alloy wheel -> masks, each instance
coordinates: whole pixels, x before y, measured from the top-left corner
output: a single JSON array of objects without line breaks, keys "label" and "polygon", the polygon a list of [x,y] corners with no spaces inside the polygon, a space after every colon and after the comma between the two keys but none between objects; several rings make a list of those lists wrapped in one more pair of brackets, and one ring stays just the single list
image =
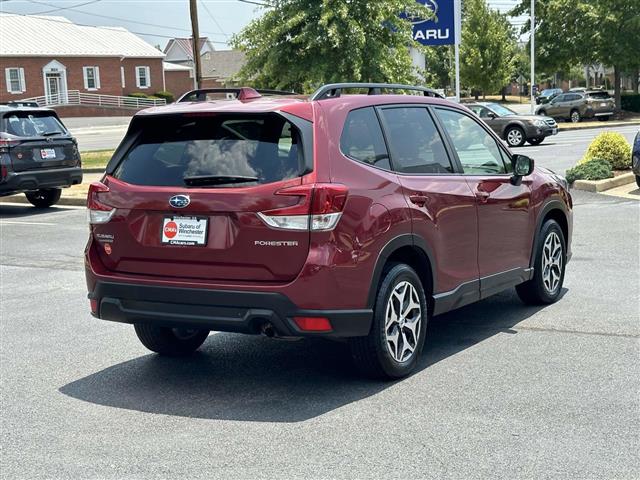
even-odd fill
[{"label": "alloy wheel", "polygon": [[385,333],[388,350],[394,360],[398,362],[404,362],[410,359],[417,348],[422,318],[422,311],[418,294],[416,289],[410,282],[404,281],[396,285],[388,299],[385,317]]},{"label": "alloy wheel", "polygon": [[578,123],[580,120],[580,116],[579,112],[575,111],[571,113],[571,121],[574,123]]},{"label": "alloy wheel", "polygon": [[543,246],[542,259],[542,277],[545,289],[551,294],[555,293],[560,284],[562,272],[563,252],[562,244],[559,237],[556,232],[551,232],[547,237]]},{"label": "alloy wheel", "polygon": [[519,146],[523,141],[523,135],[521,131],[517,129],[513,129],[508,132],[507,136],[507,140],[510,146]]}]

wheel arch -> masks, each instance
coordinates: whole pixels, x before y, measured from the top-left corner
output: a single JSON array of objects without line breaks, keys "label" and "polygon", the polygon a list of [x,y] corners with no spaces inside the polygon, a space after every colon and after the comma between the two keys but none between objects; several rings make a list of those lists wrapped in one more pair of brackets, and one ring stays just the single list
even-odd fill
[{"label": "wheel arch", "polygon": [[540,233],[545,222],[551,219],[556,221],[559,224],[565,238],[565,242],[569,243],[569,223],[567,209],[565,205],[560,200],[552,200],[545,205],[541,210],[537,221],[532,251],[530,261],[530,267],[534,268],[535,255],[539,246],[539,242],[542,241]]},{"label": "wheel arch", "polygon": [[367,302],[367,307],[373,309],[378,289],[386,266],[395,263],[404,263],[410,266],[415,270],[422,282],[425,289],[425,294],[429,303],[429,308],[432,312],[433,304],[433,293],[436,288],[436,272],[434,266],[435,265],[432,250],[424,239],[414,234],[405,234],[394,238],[385,245],[378,256],[372,277]]}]

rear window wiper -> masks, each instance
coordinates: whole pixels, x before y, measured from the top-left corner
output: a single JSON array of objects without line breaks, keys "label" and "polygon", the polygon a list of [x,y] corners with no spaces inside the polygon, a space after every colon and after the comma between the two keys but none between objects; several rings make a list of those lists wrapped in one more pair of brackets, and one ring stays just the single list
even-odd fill
[{"label": "rear window wiper", "polygon": [[50,131],[52,132],[48,132],[42,133],[42,136],[46,137],[49,136],[58,135],[62,135],[66,133],[62,131]]},{"label": "rear window wiper", "polygon": [[209,186],[240,183],[249,183],[258,181],[258,177],[244,176],[216,175],[203,175],[199,176],[189,176],[182,179],[187,186]]}]

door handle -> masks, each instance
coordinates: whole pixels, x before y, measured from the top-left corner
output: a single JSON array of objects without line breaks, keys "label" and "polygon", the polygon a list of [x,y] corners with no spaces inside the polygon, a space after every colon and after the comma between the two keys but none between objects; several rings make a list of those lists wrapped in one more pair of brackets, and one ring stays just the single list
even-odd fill
[{"label": "door handle", "polygon": [[485,191],[477,190],[476,193],[477,198],[478,198],[481,203],[487,203],[490,197],[490,193]]},{"label": "door handle", "polygon": [[410,201],[416,205],[420,206],[420,207],[424,206],[427,202],[429,198],[425,195],[419,194],[413,194],[409,196]]}]

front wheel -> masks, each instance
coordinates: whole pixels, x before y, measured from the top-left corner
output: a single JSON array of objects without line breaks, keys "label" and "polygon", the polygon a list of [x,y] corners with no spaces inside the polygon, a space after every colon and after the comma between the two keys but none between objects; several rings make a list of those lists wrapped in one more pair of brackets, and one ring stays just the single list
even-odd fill
[{"label": "front wheel", "polygon": [[526,137],[524,131],[519,127],[509,127],[505,133],[505,137],[509,146],[512,147],[519,147],[523,145],[526,141]]},{"label": "front wheel", "polygon": [[38,208],[47,208],[57,203],[61,196],[61,189],[40,189],[40,190],[25,193],[25,196],[29,202],[33,205]]},{"label": "front wheel", "polygon": [[428,314],[425,290],[419,277],[411,267],[405,264],[394,264],[387,268],[377,294],[372,325],[369,335],[365,337],[356,337],[348,339],[353,359],[359,370],[367,376],[375,378],[395,379],[405,377],[414,371],[424,344],[428,318]]},{"label": "front wheel", "polygon": [[564,279],[566,262],[566,240],[558,223],[554,220],[547,220],[540,231],[540,241],[535,253],[534,274],[533,279],[516,286],[517,294],[525,304],[536,305],[555,303],[560,296]]},{"label": "front wheel", "polygon": [[537,138],[532,138],[526,141],[530,144],[536,146],[534,145],[538,145],[542,143],[544,139],[544,137],[541,137]]},{"label": "front wheel", "polygon": [[175,328],[163,327],[147,324],[134,324],[136,334],[143,345],[150,350],[161,355],[172,356],[187,356],[192,354],[202,345],[209,335],[209,330]]},{"label": "front wheel", "polygon": [[577,110],[573,110],[570,114],[570,121],[573,123],[579,123],[581,120],[581,116],[579,111]]}]

